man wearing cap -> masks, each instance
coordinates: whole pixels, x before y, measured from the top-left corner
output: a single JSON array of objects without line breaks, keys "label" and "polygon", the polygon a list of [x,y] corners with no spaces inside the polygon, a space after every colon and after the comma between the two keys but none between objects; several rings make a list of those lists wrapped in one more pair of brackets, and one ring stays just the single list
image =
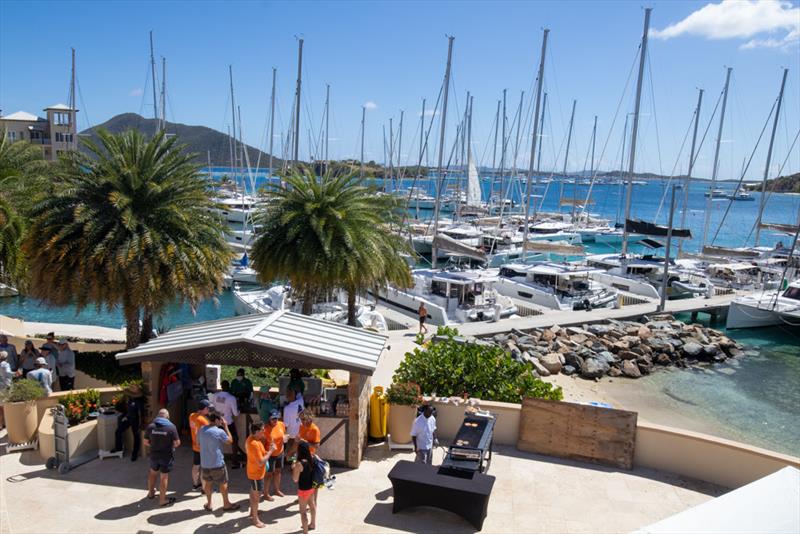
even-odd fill
[{"label": "man wearing cap", "polygon": [[45,390],[45,396],[49,396],[52,392],[52,375],[47,366],[47,361],[41,356],[35,359],[35,369],[27,373],[27,378],[36,380]]},{"label": "man wearing cap", "polygon": [[65,391],[74,389],[75,373],[75,356],[66,339],[60,339],[58,342],[57,365],[57,370],[59,381],[59,386],[61,391]]},{"label": "man wearing cap", "polygon": [[48,345],[43,345],[40,349],[40,357],[45,359],[47,369],[51,372],[51,375],[55,378],[57,375],[57,360],[55,351],[51,351]]},{"label": "man wearing cap", "polygon": [[160,506],[169,506],[176,501],[175,497],[167,498],[166,493],[168,488],[169,474],[174,462],[174,450],[181,444],[177,429],[169,419],[169,412],[165,409],[160,409],[157,416],[145,431],[145,445],[150,448],[150,470],[148,474],[148,499],[155,499],[155,486],[156,478],[160,476],[159,486]]},{"label": "man wearing cap", "polygon": [[204,509],[210,512],[212,508],[211,504],[214,485],[218,486],[223,498],[223,511],[235,510],[240,507],[238,503],[231,503],[228,494],[228,476],[224,460],[224,444],[231,444],[233,440],[224,418],[215,412],[208,416],[209,424],[200,429],[198,433],[198,440],[200,447],[202,477],[207,500]]},{"label": "man wearing cap", "polygon": [[191,414],[189,418],[189,422],[192,445],[193,456],[192,477],[192,487],[194,491],[202,490],[201,473],[201,460],[199,443],[197,437],[198,431],[203,427],[209,424],[208,418],[210,411],[213,407],[212,403],[206,399],[200,399],[198,411]]},{"label": "man wearing cap", "polygon": [[40,348],[40,350],[47,349],[55,356],[57,354],[58,348],[55,341],[55,336],[54,332],[49,332],[46,336],[46,340],[44,344]]},{"label": "man wearing cap", "polygon": [[140,426],[141,421],[144,417],[145,406],[144,405],[144,395],[141,386],[137,384],[132,384],[124,390],[126,397],[126,408],[119,420],[115,435],[115,448],[110,452],[118,452],[123,450],[123,446],[122,441],[124,432],[130,427],[133,435],[133,449],[131,453],[131,461],[136,461],[139,455],[141,443]]},{"label": "man wearing cap", "polygon": [[[273,480],[274,482],[276,496],[283,497],[284,495],[281,490],[281,470],[284,464],[284,447],[286,427],[283,422],[279,421],[279,412],[276,410],[269,415],[268,426],[264,431],[265,437],[265,448],[271,450],[266,473],[264,488],[264,496],[265,500],[270,501],[274,500],[270,493],[270,485]],[[271,447],[270,443],[275,446]]]},{"label": "man wearing cap", "polygon": [[12,371],[17,372],[19,365],[17,351],[15,345],[8,343],[8,337],[4,334],[0,333],[0,351],[4,351],[8,354],[7,361]]},{"label": "man wearing cap", "polygon": [[233,455],[233,460],[231,466],[234,469],[238,469],[241,465],[241,458],[243,454],[239,446],[239,441],[235,421],[240,412],[237,405],[237,400],[234,396],[230,394],[230,383],[226,380],[221,381],[221,390],[214,395],[214,403],[215,409],[224,419],[233,437],[232,451]]}]

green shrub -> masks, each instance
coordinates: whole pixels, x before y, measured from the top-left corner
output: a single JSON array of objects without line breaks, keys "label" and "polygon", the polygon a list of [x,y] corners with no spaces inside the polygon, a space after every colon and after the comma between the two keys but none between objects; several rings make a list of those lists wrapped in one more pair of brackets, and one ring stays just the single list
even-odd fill
[{"label": "green shrub", "polygon": [[393,381],[398,384],[408,382],[418,384],[423,393],[441,396],[475,397],[485,400],[519,403],[524,396],[550,400],[560,400],[564,397],[561,388],[545,382],[534,376],[527,364],[517,362],[509,357],[501,347],[486,345],[457,343],[454,338],[459,334],[456,329],[448,328],[440,335],[447,335],[446,339],[432,343],[426,348],[416,348],[411,352],[407,353],[394,374]]},{"label": "green shrub", "polygon": [[76,351],[76,368],[85,373],[93,378],[107,382],[113,385],[119,385],[130,381],[141,380],[141,367],[135,364],[129,365],[120,365],[116,359],[117,352],[92,352]]},{"label": "green shrub", "polygon": [[386,393],[388,403],[396,405],[406,405],[415,406],[421,404],[422,400],[421,391],[419,385],[409,382],[403,382],[401,383],[393,383],[388,389]]},{"label": "green shrub", "polygon": [[39,382],[33,379],[14,380],[10,387],[0,393],[0,401],[5,402],[19,402],[35,400],[45,395],[45,389],[41,386]]},{"label": "green shrub", "polygon": [[70,425],[77,425],[86,420],[91,412],[97,412],[100,399],[100,394],[97,390],[89,389],[88,390],[71,393],[59,398],[59,403],[63,406]]}]

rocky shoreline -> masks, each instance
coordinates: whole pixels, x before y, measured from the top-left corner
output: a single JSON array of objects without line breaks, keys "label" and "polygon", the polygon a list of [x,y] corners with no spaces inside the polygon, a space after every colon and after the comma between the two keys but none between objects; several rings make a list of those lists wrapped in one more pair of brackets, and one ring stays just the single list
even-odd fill
[{"label": "rocky shoreline", "polygon": [[503,348],[512,359],[529,364],[538,375],[543,377],[555,374],[576,375],[586,379],[599,379],[603,376],[637,378],[649,374],[659,366],[687,367],[703,363],[714,363],[745,356],[744,347],[719,331],[696,324],[686,324],[669,315],[643,317],[642,322],[610,320],[582,326],[539,328],[524,332],[517,329],[505,334],[499,334],[484,340]]}]

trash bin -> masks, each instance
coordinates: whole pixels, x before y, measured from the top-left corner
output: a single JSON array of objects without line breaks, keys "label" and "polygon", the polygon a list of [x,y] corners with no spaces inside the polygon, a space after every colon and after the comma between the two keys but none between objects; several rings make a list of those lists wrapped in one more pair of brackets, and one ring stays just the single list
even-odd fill
[{"label": "trash bin", "polygon": [[370,410],[369,433],[369,437],[373,439],[384,439],[387,434],[387,400],[384,392],[384,388],[380,386],[375,386],[370,397]]},{"label": "trash bin", "polygon": [[113,411],[111,412],[103,412],[99,413],[97,421],[97,426],[98,448],[102,451],[110,451],[114,449],[115,443],[115,434],[118,424],[118,414]]}]

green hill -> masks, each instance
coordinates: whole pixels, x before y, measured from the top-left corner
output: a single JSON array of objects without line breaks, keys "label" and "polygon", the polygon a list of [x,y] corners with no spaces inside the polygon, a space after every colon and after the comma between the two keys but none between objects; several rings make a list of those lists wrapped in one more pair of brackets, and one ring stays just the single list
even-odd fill
[{"label": "green hill", "polygon": [[[767,191],[777,192],[800,193],[800,172],[772,179],[767,181]],[[748,189],[752,191],[753,190],[760,191],[762,187],[761,183],[747,185]]]},{"label": "green hill", "polygon": [[[209,155],[213,166],[229,166],[231,161],[229,143],[230,137],[226,134],[204,126],[197,126],[166,122],[166,134],[173,134],[178,136],[180,143],[186,144],[189,151],[197,154],[197,162],[206,165]],[[99,125],[84,131],[79,135],[93,137],[95,129],[104,128],[113,133],[118,133],[132,128],[150,136],[156,131],[156,120],[146,118],[134,113],[122,113]],[[261,157],[260,164],[262,168],[267,166],[269,156],[250,145],[246,146],[251,166],[255,166],[260,153]],[[276,157],[273,161],[273,166],[279,168],[283,161]]]}]

